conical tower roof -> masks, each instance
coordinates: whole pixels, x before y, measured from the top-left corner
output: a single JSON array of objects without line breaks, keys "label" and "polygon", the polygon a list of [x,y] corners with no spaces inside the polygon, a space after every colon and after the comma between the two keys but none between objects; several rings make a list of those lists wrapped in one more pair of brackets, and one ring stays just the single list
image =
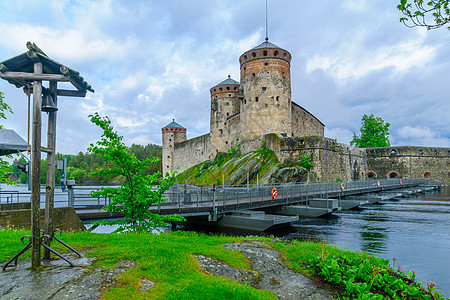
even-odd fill
[{"label": "conical tower roof", "polygon": [[168,127],[177,128],[185,128],[179,124],[173,119],[173,121],[167,125],[162,128],[170,128]]},{"label": "conical tower roof", "polygon": [[272,43],[267,40],[264,41],[264,42],[257,46],[251,49],[253,50],[257,49],[270,48],[275,48],[284,50],[284,49]]},{"label": "conical tower roof", "polygon": [[227,76],[229,77],[215,86],[217,86],[231,84],[235,84],[239,85],[240,83],[237,81],[233,79],[232,79],[230,75]]},{"label": "conical tower roof", "polygon": [[216,85],[210,89],[211,96],[222,93],[229,93],[234,94],[238,93],[238,91],[240,83],[236,80],[232,79],[230,75],[228,75],[228,78]]},{"label": "conical tower roof", "polygon": [[291,54],[286,50],[270,42],[266,39],[265,41],[253,48],[245,52],[241,55],[239,59],[241,66],[245,63],[251,61],[259,59],[265,59],[269,58],[274,59],[281,59],[287,61],[289,64],[291,60]]}]

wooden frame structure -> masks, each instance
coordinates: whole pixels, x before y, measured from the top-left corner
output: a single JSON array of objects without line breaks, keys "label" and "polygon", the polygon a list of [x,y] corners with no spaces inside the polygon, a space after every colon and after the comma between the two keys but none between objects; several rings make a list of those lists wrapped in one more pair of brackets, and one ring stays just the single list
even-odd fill
[{"label": "wooden frame structure", "polygon": [[[41,147],[41,109],[43,92],[52,93],[54,105],[57,105],[57,96],[85,97],[87,91],[94,92],[91,86],[83,79],[78,72],[63,65],[51,59],[38,47],[29,41],[26,45],[28,51],[0,63],[0,77],[19,88],[23,88],[26,94],[33,94],[32,148],[31,197],[31,231],[32,267],[39,267],[41,262],[40,203],[40,187],[41,151],[47,152],[47,167],[44,234],[46,237],[44,251],[44,258],[50,258],[49,250],[51,239],[47,238],[53,236],[53,218],[55,174],[56,134],[56,111],[48,112],[47,148]],[[77,90],[58,89],[57,82],[70,82]],[[41,81],[49,81],[49,88],[44,88]]]}]

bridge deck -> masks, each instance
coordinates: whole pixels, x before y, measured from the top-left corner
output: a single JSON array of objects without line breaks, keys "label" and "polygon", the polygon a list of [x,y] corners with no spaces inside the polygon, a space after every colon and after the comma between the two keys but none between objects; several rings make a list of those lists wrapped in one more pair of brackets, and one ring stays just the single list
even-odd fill
[{"label": "bridge deck", "polygon": [[[192,217],[218,215],[222,215],[240,210],[259,209],[281,206],[296,205],[301,205],[307,208],[312,206],[310,201],[314,198],[337,198],[361,195],[371,193],[381,193],[396,190],[405,191],[424,184],[424,180],[411,179],[397,180],[391,179],[387,180],[352,182],[344,183],[344,189],[341,189],[341,183],[308,184],[258,187],[260,188],[218,188],[214,190],[208,188],[176,187],[165,194],[167,202],[150,207],[151,212],[159,214],[176,214],[186,217]],[[87,193],[75,192],[74,208],[82,220],[101,219],[111,217],[120,217],[120,214],[108,213],[103,209],[108,203],[107,199],[102,200],[90,198]],[[274,187],[279,192],[276,198],[272,197],[271,192]],[[94,204],[95,200],[99,204]]]}]

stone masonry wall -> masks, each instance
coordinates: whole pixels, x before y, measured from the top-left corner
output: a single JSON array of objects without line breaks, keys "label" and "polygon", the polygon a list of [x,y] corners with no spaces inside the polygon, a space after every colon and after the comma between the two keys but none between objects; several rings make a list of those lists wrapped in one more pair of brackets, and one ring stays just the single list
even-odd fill
[{"label": "stone masonry wall", "polygon": [[410,177],[415,178],[422,178],[439,180],[450,183],[450,148],[430,147],[404,146],[400,147],[366,148],[369,171],[375,173],[378,178],[393,178],[397,177],[402,178]]},{"label": "stone masonry wall", "polygon": [[361,180],[371,178],[423,178],[442,181],[450,184],[450,148],[404,146],[402,147],[367,148],[358,148],[338,143],[332,139],[317,136],[295,137],[285,138],[275,134],[269,134],[264,137],[268,148],[272,149],[281,162],[288,158],[301,159],[301,155],[311,155],[311,161],[314,165],[312,171],[316,173],[320,181],[335,181],[339,178],[343,180]]},{"label": "stone masonry wall", "polygon": [[230,149],[232,143],[236,141],[236,139],[239,139],[240,121],[240,115],[241,114],[237,113],[236,114],[231,116],[227,118],[227,126],[228,134],[229,138],[227,146],[228,146],[227,150]]},{"label": "stone masonry wall", "polygon": [[240,117],[241,121],[240,128],[241,142],[251,141],[262,138],[264,134],[271,133],[276,133],[283,134],[287,136],[291,135],[291,95],[290,72],[290,55],[286,50],[265,48],[251,50],[245,53],[240,57],[241,69],[240,79],[242,91],[242,95],[240,107]]},{"label": "stone masonry wall", "polygon": [[367,163],[365,157],[365,153],[364,149],[360,149],[343,144],[338,143],[332,139],[317,136],[295,137],[289,137],[285,138],[274,134],[270,134],[265,136],[266,143],[267,147],[273,150],[280,161],[282,162],[288,158],[293,158],[301,162],[302,155],[311,156],[311,161],[314,165],[312,170],[317,176],[319,181],[336,181],[338,178],[344,180],[359,180],[364,179],[367,172]]},{"label": "stone masonry wall", "polygon": [[227,120],[230,116],[235,115],[240,111],[238,95],[239,84],[225,84],[211,88],[211,105],[210,128],[210,134],[211,146],[210,159],[213,160],[219,152],[225,152],[230,148],[231,142],[229,126]]},{"label": "stone masonry wall", "polygon": [[324,136],[324,126],[316,117],[294,102],[292,102],[292,136],[298,137],[308,135],[320,136]]},{"label": "stone masonry wall", "polygon": [[183,142],[175,144],[174,153],[174,158],[173,162],[174,166],[174,172],[180,173],[189,168],[195,165],[205,161],[209,159],[210,151],[210,134],[206,134],[201,136],[187,140]]}]

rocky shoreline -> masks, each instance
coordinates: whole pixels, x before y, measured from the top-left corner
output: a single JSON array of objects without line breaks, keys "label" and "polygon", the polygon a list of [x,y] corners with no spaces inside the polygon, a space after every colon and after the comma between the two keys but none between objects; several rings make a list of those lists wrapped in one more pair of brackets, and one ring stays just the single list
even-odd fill
[{"label": "rocky shoreline", "polygon": [[[136,266],[134,261],[121,261],[112,269],[90,267],[96,258],[77,257],[71,254],[65,254],[76,266],[71,268],[64,260],[54,260],[44,261],[43,266],[39,271],[32,271],[30,262],[22,261],[17,266],[8,267],[6,271],[0,272],[0,298],[6,300],[20,299],[35,300],[49,299],[56,300],[68,299],[87,300],[99,299],[101,295],[117,285],[117,276]],[[251,263],[251,271],[234,268],[224,263],[202,255],[194,255],[203,272],[209,275],[224,277],[237,283],[246,284],[258,289],[267,290],[273,293],[280,299],[332,299],[331,295],[326,291],[315,286],[310,279],[284,266],[279,252],[270,248],[267,243],[256,241],[244,243],[223,244],[224,248],[241,252]],[[140,292],[150,291],[157,284],[143,277],[140,283]]]}]

